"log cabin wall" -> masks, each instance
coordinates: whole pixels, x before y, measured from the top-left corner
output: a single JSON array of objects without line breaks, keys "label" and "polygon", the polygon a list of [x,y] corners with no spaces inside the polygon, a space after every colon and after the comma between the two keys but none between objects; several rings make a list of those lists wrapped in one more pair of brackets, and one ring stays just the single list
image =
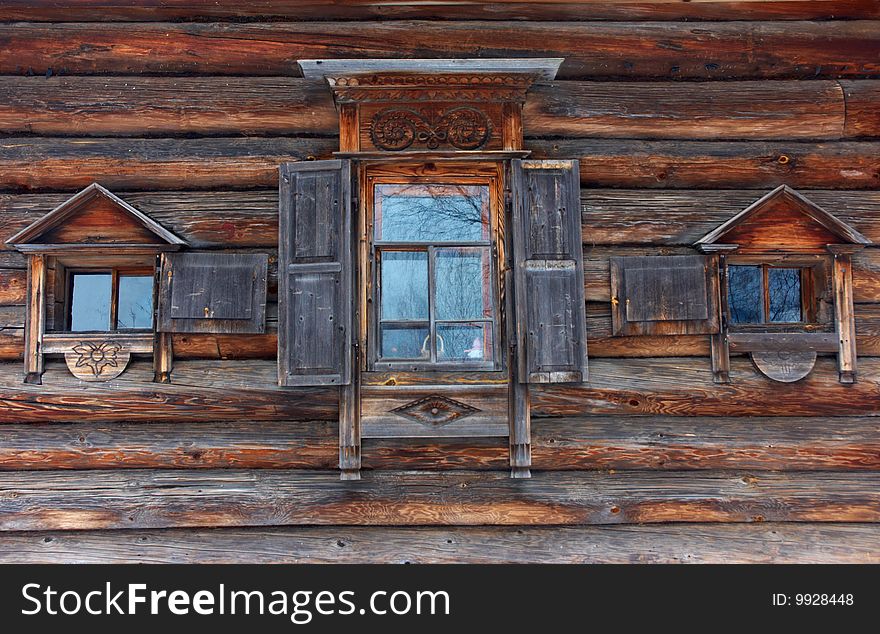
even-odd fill
[{"label": "log cabin wall", "polygon": [[[50,360],[41,386],[21,384],[27,274],[23,255],[0,250],[0,531],[0,561],[632,561],[878,561],[880,493],[880,246],[855,254],[853,273],[860,381],[850,386],[838,384],[834,357],[821,357],[809,377],[791,385],[769,381],[743,355],[731,357],[731,385],[713,384],[708,336],[611,337],[609,257],[687,253],[695,241],[779,184],[788,183],[880,245],[880,5],[872,0],[652,2],[447,2],[439,4],[323,0],[238,3],[183,0],[141,2],[0,0],[0,237],[10,236],[96,180],[188,242],[195,250],[270,253],[267,335],[175,335],[173,383],[153,384],[151,364],[135,361],[113,382],[83,385],[57,360]],[[362,482],[339,482],[337,472],[337,399],[335,389],[276,387],[278,164],[330,156],[338,145],[337,115],[326,85],[297,77],[298,58],[396,57],[564,57],[558,80],[535,86],[524,108],[524,133],[534,158],[579,158],[591,380],[586,385],[533,387],[533,479],[509,481],[506,440],[485,438],[441,441],[364,440]]]}]

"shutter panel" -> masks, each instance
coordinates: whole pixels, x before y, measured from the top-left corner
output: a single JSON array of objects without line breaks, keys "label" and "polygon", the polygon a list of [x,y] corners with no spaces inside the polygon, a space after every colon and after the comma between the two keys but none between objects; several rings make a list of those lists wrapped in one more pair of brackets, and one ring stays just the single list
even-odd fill
[{"label": "shutter panel", "polygon": [[718,289],[717,267],[713,258],[700,255],[611,257],[612,323],[614,335],[658,335],[713,334],[719,332]]},{"label": "shutter panel", "polygon": [[279,302],[279,384],[289,386],[347,385],[351,381],[352,283],[351,185],[350,162],[341,160],[284,163],[281,167],[280,192]]},{"label": "shutter panel", "polygon": [[196,333],[265,333],[266,294],[268,254],[186,253],[175,253],[163,255],[159,293],[157,329],[161,332]]},{"label": "shutter panel", "polygon": [[514,265],[515,269],[515,303],[519,372],[520,382],[537,383],[583,382],[587,380],[587,345],[578,161],[548,161],[514,160],[512,164]]}]

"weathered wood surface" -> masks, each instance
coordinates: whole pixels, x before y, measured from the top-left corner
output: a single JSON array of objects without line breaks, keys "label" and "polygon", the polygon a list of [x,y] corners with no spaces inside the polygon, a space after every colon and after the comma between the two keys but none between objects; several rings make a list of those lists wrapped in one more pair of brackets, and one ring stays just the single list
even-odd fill
[{"label": "weathered wood surface", "polygon": [[538,472],[529,480],[513,480],[506,473],[465,471],[445,472],[364,472],[362,480],[341,482],[336,471],[272,470],[133,470],[96,473],[91,471],[0,473],[0,531],[292,525],[567,525],[696,522],[828,521],[880,522],[880,472],[816,473],[676,472]]},{"label": "weathered wood surface", "polygon": [[757,373],[746,358],[731,359],[731,383],[727,385],[714,384],[709,360],[688,358],[644,359],[595,359],[591,364],[590,384],[580,386],[534,386],[531,405],[534,416],[573,416],[593,414],[638,414],[692,416],[834,416],[842,414],[874,416],[880,414],[880,360],[871,358],[861,359],[859,383],[847,386],[838,384],[836,362],[830,358],[819,359],[812,373],[796,384],[774,383]]},{"label": "weathered wood surface", "polygon": [[63,2],[40,0],[2,0],[0,4],[0,15],[9,20],[48,21],[68,21],[73,14],[80,21],[143,21],[200,19],[237,20],[258,19],[291,20],[316,19],[320,20],[397,19],[568,20],[600,20],[611,19],[640,20],[803,20],[880,18],[880,8],[871,0],[704,0],[689,4],[676,0],[617,0],[610,2],[583,0],[524,2],[520,0],[444,0],[436,2],[403,2],[375,0],[253,0],[245,4],[223,0],[142,0],[136,2],[97,0],[70,0]]},{"label": "weathered wood surface", "polygon": [[545,56],[565,58],[559,78],[606,77],[688,79],[870,77],[880,71],[880,42],[876,20],[820,22],[706,22],[695,25],[666,22],[641,23],[609,22],[588,24],[523,22],[514,25],[489,21],[434,22],[430,21],[271,23],[161,23],[115,24],[63,23],[48,25],[33,23],[0,24],[0,72],[7,74],[127,74],[136,73],[163,74],[290,75],[297,72],[297,59],[399,57],[401,51],[413,51],[412,33],[419,33],[417,55],[424,58]]},{"label": "weathered wood surface", "polygon": [[11,137],[0,140],[0,171],[4,176],[0,188],[8,190],[50,189],[77,190],[95,181],[116,192],[141,189],[192,189],[273,187],[278,183],[278,164],[287,161],[330,156],[336,145],[335,139],[292,138],[176,139],[78,139]]},{"label": "weathered wood surface", "polygon": [[99,564],[161,563],[176,564],[303,564],[307,563],[338,564],[382,563],[395,564],[603,563],[614,564],[647,563],[859,564],[880,563],[876,545],[880,537],[878,524],[810,523],[759,523],[755,524],[668,524],[573,527],[524,527],[517,530],[501,527],[300,527],[102,531],[63,531],[6,533],[0,541],[0,564],[56,564],[60,563]]},{"label": "weathered wood surface", "polygon": [[[735,469],[793,471],[880,470],[880,419],[871,417],[807,418],[701,418],[598,416],[562,419],[535,418],[532,425],[532,469],[543,470],[647,469],[678,470]],[[148,422],[134,423],[51,423],[7,424],[0,427],[0,470],[30,470],[166,468],[201,469],[246,468],[333,469],[338,459],[337,425],[334,421],[172,422]],[[369,439],[362,444],[364,469],[509,469],[507,440],[499,438],[442,439]]]},{"label": "weathered wood surface", "polygon": [[[219,188],[228,189],[270,188],[277,185],[279,163],[292,160],[330,157],[336,146],[335,139],[309,138],[104,139],[11,137],[0,140],[0,170],[4,175],[1,190],[77,190],[96,180],[116,192],[150,189],[186,190]],[[791,142],[650,141],[573,139],[556,141],[540,140],[531,142],[532,158],[580,159],[582,185],[592,187],[619,187],[716,189],[723,188],[770,189],[782,183],[798,188],[880,189],[879,141],[819,143]]]},{"label": "weathered wood surface", "polygon": [[[690,246],[700,238],[747,207],[761,196],[760,192],[744,190],[693,190],[583,189],[581,193],[583,214],[584,242],[588,245],[614,245],[620,247],[641,244],[651,244],[667,246]],[[812,190],[806,193],[810,199],[840,219],[856,228],[874,242],[880,244],[880,197],[876,192]]]},{"label": "weathered wood surface", "polygon": [[[688,246],[756,200],[762,192],[746,190],[677,190],[581,189],[583,234],[587,259],[595,245],[615,245],[624,256],[628,245]],[[247,191],[163,191],[126,193],[125,200],[197,248],[276,248],[278,241],[278,192],[274,189]],[[858,230],[876,243],[880,244],[880,191],[810,190],[809,198]],[[42,216],[69,197],[63,193],[41,193],[37,194],[0,194],[0,237],[8,237]],[[24,258],[16,252],[0,250],[0,264],[5,268],[25,268]],[[657,254],[675,252],[660,250]]]},{"label": "weathered wood surface", "polygon": [[74,421],[87,419],[93,421],[154,420],[160,421],[193,420],[260,420],[335,419],[337,415],[336,391],[309,388],[285,389],[277,387],[275,361],[191,362],[175,363],[171,384],[153,383],[152,363],[134,361],[122,376],[111,382],[86,385],[70,375],[63,363],[49,363],[41,386],[22,385],[22,368],[18,362],[0,365],[0,422]]},{"label": "weathered wood surface", "polygon": [[[880,82],[868,81],[753,81],[714,83],[635,83],[558,81],[534,85],[528,96],[523,114],[526,136],[700,139],[800,139],[823,140],[878,136],[880,121],[875,108]],[[337,136],[338,118],[326,83],[295,78],[231,77],[173,78],[151,77],[60,77],[7,77],[0,86],[0,133],[54,136],[295,135]]]},{"label": "weathered wood surface", "polygon": [[[274,360],[245,361],[188,361],[176,363],[170,386],[153,383],[150,363],[133,362],[126,372],[111,383],[86,385],[73,378],[62,364],[48,363],[42,387],[21,384],[21,363],[0,363],[0,421],[5,422],[96,422],[154,420],[162,421],[265,420],[335,420],[338,413],[335,389],[277,388]],[[775,384],[758,374],[746,357],[731,360],[731,385],[714,385],[709,359],[677,358],[593,359],[588,385],[533,386],[532,406],[534,416],[575,416],[595,414],[632,414],[694,416],[880,416],[880,358],[860,358],[860,380],[853,386],[837,384],[836,364],[832,358],[820,358],[810,376],[794,385]]]}]

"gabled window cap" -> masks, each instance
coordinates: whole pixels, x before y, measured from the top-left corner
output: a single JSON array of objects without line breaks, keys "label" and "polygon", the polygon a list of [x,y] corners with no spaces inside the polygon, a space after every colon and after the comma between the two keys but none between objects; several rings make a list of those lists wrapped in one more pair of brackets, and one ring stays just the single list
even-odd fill
[{"label": "gabled window cap", "polygon": [[[43,245],[35,243],[40,237],[61,224],[69,217],[76,213],[84,204],[99,196],[106,198],[166,243],[167,247],[155,244],[154,250],[173,250],[186,245],[186,242],[96,182],[79,192],[33,223],[6,240],[5,244],[24,251],[38,251],[39,247],[50,248],[60,248],[59,245]],[[153,245],[131,245],[142,249]],[[118,244],[114,247],[123,249],[128,245]],[[90,246],[98,247],[103,245],[95,244]]]},{"label": "gabled window cap", "polygon": [[858,231],[792,188],[786,185],[780,185],[733,217],[695,242],[694,246],[705,250],[707,246],[721,241],[731,231],[762,210],[771,202],[781,197],[787,198],[796,204],[801,212],[826,229],[840,238],[844,243],[866,245],[871,244],[870,240]]},{"label": "gabled window cap", "polygon": [[465,58],[463,59],[323,59],[299,60],[298,63],[305,79],[323,79],[330,77],[346,76],[367,73],[482,73],[489,74],[496,73],[513,74],[520,73],[534,75],[540,80],[549,81],[554,79],[564,58],[503,58],[487,59]]}]

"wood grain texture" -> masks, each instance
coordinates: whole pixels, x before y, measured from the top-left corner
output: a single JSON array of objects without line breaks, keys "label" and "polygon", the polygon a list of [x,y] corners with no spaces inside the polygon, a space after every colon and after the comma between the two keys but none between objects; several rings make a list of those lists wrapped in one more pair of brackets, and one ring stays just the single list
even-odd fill
[{"label": "wood grain texture", "polygon": [[[536,84],[528,94],[524,112],[525,137],[591,137],[618,138],[831,140],[878,136],[880,121],[874,108],[880,82],[869,80],[840,82],[820,81],[758,81],[697,83],[645,82],[636,83],[559,81]],[[0,86],[0,133],[63,136],[284,135],[336,136],[339,132],[337,115],[326,83],[290,77],[73,77],[6,77]]]},{"label": "wood grain texture", "polygon": [[[880,469],[880,419],[873,417],[777,417],[773,418],[598,416],[560,419],[536,418],[531,426],[532,468],[539,470],[593,470],[604,469],[687,470],[742,469],[762,471],[859,471]],[[0,470],[130,469],[134,468],[193,469],[260,468],[285,469],[333,469],[339,456],[336,421],[282,421],[160,422],[102,422],[5,424],[0,429]],[[362,444],[364,469],[465,469],[506,471],[509,467],[507,439],[501,438],[369,439]]]},{"label": "wood grain texture", "polygon": [[520,0],[444,0],[436,2],[390,2],[379,0],[305,0],[256,0],[243,4],[226,0],[142,0],[136,3],[104,0],[70,0],[63,2],[40,0],[2,0],[0,4],[0,12],[8,20],[67,22],[75,10],[76,20],[87,22],[215,19],[236,21],[262,19],[285,20],[318,19],[322,20],[419,19],[448,20],[463,19],[500,20],[754,20],[803,20],[880,18],[880,10],[872,0],[714,0],[686,3],[676,0],[617,0],[610,2],[583,0],[524,2]]},{"label": "wood grain texture", "polygon": [[880,522],[880,472],[798,474],[730,472],[541,472],[526,480],[511,479],[506,473],[462,471],[448,472],[368,472],[362,480],[341,482],[336,471],[268,470],[133,470],[102,473],[99,481],[91,471],[0,473],[0,531],[291,525],[576,525],[687,522],[754,522],[772,521]]},{"label": "wood grain texture", "polygon": [[[71,376],[61,364],[48,363],[42,386],[21,385],[21,366],[16,363],[0,363],[0,422],[81,421],[172,420],[308,420],[312,419],[335,420],[338,413],[335,389],[276,388],[276,369],[274,360],[245,361],[189,361],[176,363],[171,385],[153,384],[150,364],[134,361],[124,374],[112,383],[85,386]],[[801,382],[786,385],[774,383],[757,373],[746,358],[734,358],[731,362],[731,385],[714,385],[709,359],[679,358],[593,359],[589,383],[582,386],[534,386],[532,400],[533,416],[572,416],[598,414],[634,414],[688,416],[841,416],[876,416],[880,410],[880,358],[860,358],[860,381],[851,387],[838,384],[834,359],[820,358],[812,374]]]},{"label": "wood grain texture", "polygon": [[[586,246],[585,263],[589,270],[591,254],[601,245],[613,245],[619,255],[681,254],[693,252],[689,247],[701,237],[755,201],[763,192],[746,190],[684,190],[596,189],[581,189],[583,240]],[[193,248],[260,249],[276,249],[278,242],[278,190],[259,189],[252,191],[172,191],[132,192],[124,195],[128,202],[187,241]],[[860,231],[876,243],[880,243],[880,191],[810,190],[809,198]],[[40,217],[68,198],[64,193],[40,193],[36,194],[0,194],[0,237],[12,235]],[[23,257],[16,252],[0,250],[0,264],[5,268],[26,268]],[[634,245],[657,245],[660,249],[643,252],[627,248]],[[856,256],[857,262],[873,257],[873,249]],[[673,247],[687,247],[676,251]]]},{"label": "wood grain texture", "polygon": [[544,56],[565,58],[558,78],[609,77],[687,79],[870,77],[880,70],[876,21],[798,22],[708,22],[695,25],[664,22],[642,23],[609,22],[588,24],[523,22],[515,25],[489,21],[467,22],[395,21],[391,22],[233,23],[157,23],[115,24],[61,23],[49,25],[34,23],[0,24],[0,72],[7,74],[105,74],[210,74],[284,76],[295,73],[297,59],[398,57],[401,51],[412,50],[412,33],[419,32],[418,55],[423,58]]},{"label": "wood grain texture", "polygon": [[2,189],[11,190],[55,189],[77,190],[95,181],[116,192],[132,189],[203,189],[222,188],[242,189],[277,186],[279,164],[286,161],[327,156],[335,149],[336,140],[304,138],[166,139],[38,139],[14,137],[0,140],[0,169],[4,174]]},{"label": "wood grain texture", "polygon": [[[619,247],[643,244],[661,245],[665,247],[690,246],[700,238],[744,209],[760,197],[763,193],[747,190],[657,190],[647,191],[636,189],[582,189],[581,194],[585,245],[612,245]],[[880,196],[870,191],[839,191],[813,190],[808,193],[810,199],[840,219],[856,228],[876,243],[880,243]]]},{"label": "wood grain texture", "polygon": [[86,385],[71,376],[63,364],[48,363],[42,386],[22,385],[21,364],[9,363],[0,366],[0,422],[76,421],[85,418],[96,421],[155,420],[159,421],[192,420],[260,420],[335,419],[337,415],[336,391],[304,388],[288,389],[277,388],[275,361],[191,361],[175,363],[171,384],[153,384],[152,363],[134,361],[119,378],[109,383]]},{"label": "wood grain texture", "polygon": [[847,385],[838,384],[836,362],[829,358],[819,359],[812,373],[806,378],[794,384],[775,383],[760,375],[746,358],[731,358],[730,385],[714,384],[709,359],[697,361],[691,358],[650,358],[646,359],[592,359],[590,384],[574,386],[534,386],[532,398],[533,416],[569,416],[599,414],[633,414],[695,416],[833,416],[841,414],[874,416],[880,413],[880,360],[869,358],[859,360],[862,370],[858,384]]},{"label": "wood grain texture", "polygon": [[853,564],[880,563],[876,547],[880,532],[878,524],[854,523],[759,523],[755,524],[669,524],[574,527],[525,527],[515,530],[503,527],[300,527],[100,531],[7,533],[0,542],[0,563],[7,564],[160,564],[352,564],[375,563],[397,564],[604,563],[613,564],[654,563]]},{"label": "wood grain texture", "polygon": [[[155,188],[173,190],[270,188],[276,185],[278,164],[294,159],[329,158],[337,143],[332,139],[296,138],[89,139],[11,137],[0,140],[0,169],[5,174],[0,190],[76,190],[96,180],[117,192]],[[820,143],[785,142],[653,141],[572,139],[561,141],[535,140],[529,144],[534,159],[580,159],[582,187],[596,187],[666,189],[726,189],[735,188],[768,190],[782,183],[803,189],[880,189],[880,170],[876,158],[880,151],[880,141]]]},{"label": "wood grain texture", "polygon": [[555,141],[536,140],[528,144],[535,157],[561,159],[571,157],[580,157],[582,187],[591,187],[716,189],[733,188],[769,190],[781,184],[804,189],[822,188],[873,189],[880,186],[880,169],[874,156],[866,154],[876,142],[851,142],[816,144],[793,142],[746,142],[686,141],[678,142],[570,139]]}]

